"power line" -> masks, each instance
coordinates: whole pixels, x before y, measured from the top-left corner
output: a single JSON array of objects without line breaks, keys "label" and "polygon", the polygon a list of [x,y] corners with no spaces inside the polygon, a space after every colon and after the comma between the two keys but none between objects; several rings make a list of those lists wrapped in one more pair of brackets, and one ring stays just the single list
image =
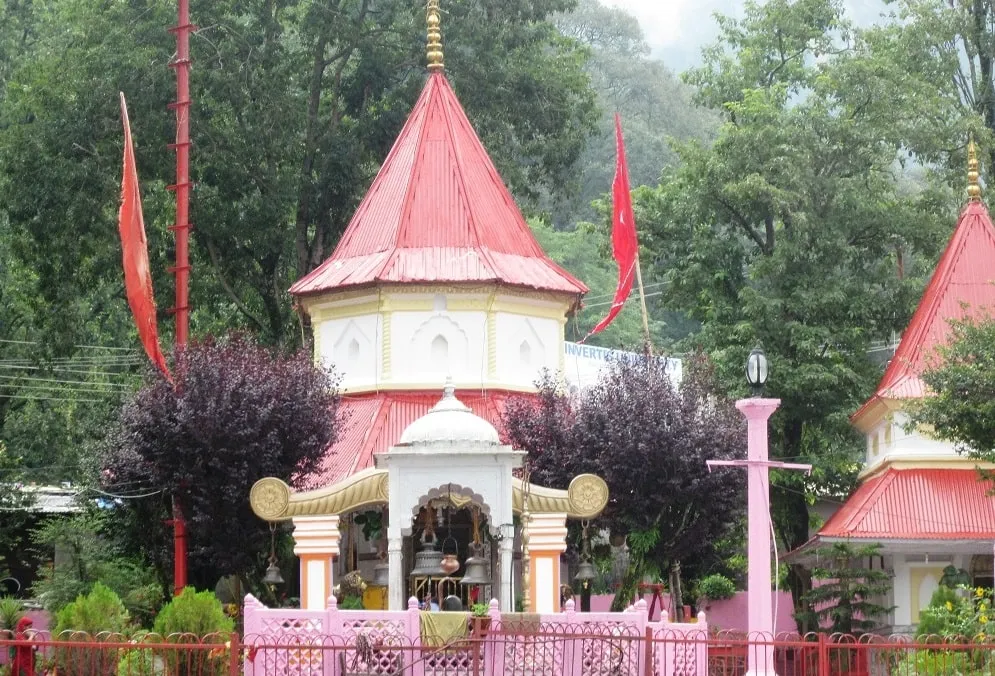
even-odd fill
[{"label": "power line", "polygon": [[57,385],[34,385],[19,386],[18,391],[30,392],[41,391],[95,393],[121,395],[127,392],[88,387],[69,387]]},{"label": "power line", "polygon": [[[89,345],[79,344],[77,345],[73,345],[74,348],[83,349],[105,350],[128,351],[136,351],[131,347],[119,347],[111,346]],[[8,339],[0,339],[0,343],[31,345],[42,345],[43,343],[36,341],[27,341]]]},{"label": "power line", "polygon": [[[615,301],[611,301],[601,302],[584,306],[582,309],[583,310],[609,305],[613,305]],[[662,295],[662,291],[657,292],[649,293],[644,295],[647,298]],[[630,296],[626,298],[626,301],[634,295],[630,293]]]},{"label": "power line", "polygon": [[107,400],[97,399],[68,398],[50,397],[38,397],[19,395],[8,395],[0,394],[0,398],[42,401],[84,402],[105,403]]},{"label": "power line", "polygon": [[[9,365],[0,363],[0,369],[25,370],[36,370],[48,372],[54,372],[97,375],[116,376],[129,376],[133,377],[140,374],[133,373],[126,371],[108,371],[96,370],[96,368],[84,369],[77,369],[60,366],[45,367],[39,366],[31,366]],[[138,365],[137,364],[125,364],[105,365],[108,366],[121,366]]]},{"label": "power line", "polygon": [[16,375],[8,375],[0,374],[0,380],[8,380],[38,382],[46,382],[66,384],[95,385],[123,388],[127,388],[130,386],[125,383],[114,383],[108,382],[104,383],[80,380],[65,380]]}]

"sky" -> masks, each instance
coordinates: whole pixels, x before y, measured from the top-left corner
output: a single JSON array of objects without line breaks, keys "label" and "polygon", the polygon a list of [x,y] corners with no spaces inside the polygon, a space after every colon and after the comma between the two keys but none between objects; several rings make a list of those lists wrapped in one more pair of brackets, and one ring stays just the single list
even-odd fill
[{"label": "sky", "polygon": [[[622,8],[637,17],[655,57],[661,59],[673,71],[680,72],[700,62],[700,49],[716,40],[717,31],[712,15],[716,12],[737,16],[741,16],[743,0],[601,0],[606,4]],[[871,24],[886,9],[882,0],[846,0],[845,4],[852,19],[860,25]]]}]

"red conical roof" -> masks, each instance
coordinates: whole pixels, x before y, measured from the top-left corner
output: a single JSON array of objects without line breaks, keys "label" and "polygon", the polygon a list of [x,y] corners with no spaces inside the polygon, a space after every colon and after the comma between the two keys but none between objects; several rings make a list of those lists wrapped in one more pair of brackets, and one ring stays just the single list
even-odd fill
[{"label": "red conical roof", "polygon": [[539,245],[471,125],[443,72],[432,73],[396,142],[330,258],[291,287],[292,295],[307,295],[373,283],[450,282],[490,282],[579,295],[587,291],[587,287],[548,258]]},{"label": "red conical roof", "polygon": [[953,235],[946,248],[892,359],[888,365],[875,394],[852,416],[855,423],[865,416],[876,404],[888,400],[923,397],[928,390],[920,377],[923,371],[937,364],[936,348],[947,344],[951,330],[950,321],[981,316],[989,312],[995,313],[995,228],[984,203],[972,200],[962,211]]}]

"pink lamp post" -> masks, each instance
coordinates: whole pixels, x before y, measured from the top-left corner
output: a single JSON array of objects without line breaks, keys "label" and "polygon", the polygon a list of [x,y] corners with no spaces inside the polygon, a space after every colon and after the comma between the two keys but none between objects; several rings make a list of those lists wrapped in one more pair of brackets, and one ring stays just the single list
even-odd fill
[{"label": "pink lamp post", "polygon": [[710,471],[713,466],[745,466],[748,474],[748,631],[750,640],[757,643],[749,648],[747,676],[775,676],[773,639],[774,635],[771,580],[771,532],[769,488],[769,468],[811,471],[811,465],[786,463],[769,460],[768,445],[768,420],[780,404],[780,400],[759,397],[767,378],[769,364],[761,348],[757,347],[749,355],[746,368],[747,379],[756,396],[736,401],[736,407],[746,416],[748,428],[747,460],[719,461],[706,461]]}]

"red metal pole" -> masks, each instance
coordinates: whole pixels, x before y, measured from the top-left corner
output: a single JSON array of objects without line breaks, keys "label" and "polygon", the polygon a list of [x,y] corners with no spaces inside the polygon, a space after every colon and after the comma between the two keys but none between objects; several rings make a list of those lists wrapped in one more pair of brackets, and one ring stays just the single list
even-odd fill
[{"label": "red metal pole", "polygon": [[[176,33],[176,58],[169,64],[176,72],[177,94],[176,100],[168,106],[176,112],[176,141],[168,147],[176,151],[176,184],[168,187],[175,192],[176,208],[174,225],[170,229],[175,233],[175,266],[170,269],[175,275],[175,301],[172,311],[175,315],[175,345],[179,350],[187,345],[189,324],[189,277],[190,273],[189,254],[189,202],[191,185],[189,175],[189,156],[190,144],[189,119],[191,102],[189,91],[190,58],[189,53],[189,35],[194,28],[189,19],[189,0],[178,0],[178,22],[170,31]],[[181,504],[174,496],[173,509],[174,547],[174,593],[179,594],[187,583],[187,554],[186,529]]]}]

